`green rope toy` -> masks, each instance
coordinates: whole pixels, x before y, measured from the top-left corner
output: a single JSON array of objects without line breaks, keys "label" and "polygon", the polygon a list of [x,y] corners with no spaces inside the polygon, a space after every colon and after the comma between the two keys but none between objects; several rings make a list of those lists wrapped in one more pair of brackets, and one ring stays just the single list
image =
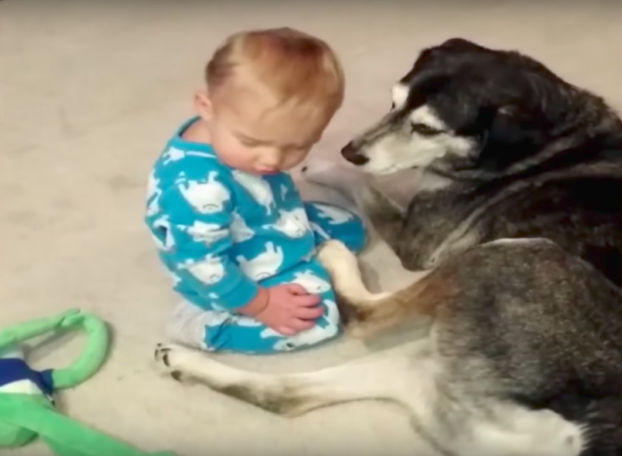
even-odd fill
[{"label": "green rope toy", "polygon": [[[56,411],[53,398],[54,391],[73,387],[86,381],[98,371],[106,359],[110,344],[107,324],[95,316],[76,309],[68,311],[56,316],[29,321],[0,330],[0,449],[21,447],[40,437],[56,456],[176,456],[170,452],[146,453],[81,424]],[[21,344],[27,340],[57,331],[73,330],[81,327],[87,333],[87,345],[78,360],[70,366],[60,369],[37,371],[29,367],[25,360]]]}]

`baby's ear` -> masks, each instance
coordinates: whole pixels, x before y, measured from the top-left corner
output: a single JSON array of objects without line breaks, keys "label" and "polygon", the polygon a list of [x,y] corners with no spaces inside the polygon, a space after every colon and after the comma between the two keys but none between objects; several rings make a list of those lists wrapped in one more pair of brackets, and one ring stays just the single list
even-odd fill
[{"label": "baby's ear", "polygon": [[212,118],[213,110],[212,103],[206,90],[196,90],[194,97],[194,105],[196,113],[204,120],[208,121]]}]

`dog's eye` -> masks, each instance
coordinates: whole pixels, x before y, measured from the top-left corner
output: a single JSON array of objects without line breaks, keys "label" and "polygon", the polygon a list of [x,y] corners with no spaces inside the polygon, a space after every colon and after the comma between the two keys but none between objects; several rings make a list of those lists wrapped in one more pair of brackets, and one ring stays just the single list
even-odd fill
[{"label": "dog's eye", "polygon": [[443,131],[422,123],[412,123],[411,126],[411,132],[416,133],[423,136],[432,136],[440,134]]}]

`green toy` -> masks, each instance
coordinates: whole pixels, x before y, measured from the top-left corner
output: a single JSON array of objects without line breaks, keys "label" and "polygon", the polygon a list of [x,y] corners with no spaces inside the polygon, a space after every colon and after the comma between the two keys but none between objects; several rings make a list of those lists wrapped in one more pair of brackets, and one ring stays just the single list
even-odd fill
[{"label": "green toy", "polygon": [[[87,380],[98,371],[106,358],[109,347],[109,335],[106,323],[95,316],[76,309],[55,316],[22,323],[8,328],[0,329],[0,449],[22,447],[39,436],[57,456],[175,456],[170,452],[148,453],[138,450],[78,423],[56,411],[53,398],[53,391],[73,387]],[[21,345],[24,341],[53,332],[81,328],[87,333],[87,346],[74,365],[61,369],[37,371],[29,367],[25,360]]]}]

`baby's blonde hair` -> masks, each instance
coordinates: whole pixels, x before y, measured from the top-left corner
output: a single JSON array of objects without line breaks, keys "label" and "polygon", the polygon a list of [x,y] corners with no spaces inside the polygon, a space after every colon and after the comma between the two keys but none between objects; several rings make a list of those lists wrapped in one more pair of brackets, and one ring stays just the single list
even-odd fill
[{"label": "baby's blonde hair", "polygon": [[341,106],[344,96],[344,74],[338,58],[329,45],[323,40],[292,28],[277,28],[239,32],[229,37],[216,51],[206,67],[205,76],[209,93],[217,93],[219,89],[233,83],[246,80],[266,91],[274,101],[273,110],[294,110],[308,118],[330,119]]}]

